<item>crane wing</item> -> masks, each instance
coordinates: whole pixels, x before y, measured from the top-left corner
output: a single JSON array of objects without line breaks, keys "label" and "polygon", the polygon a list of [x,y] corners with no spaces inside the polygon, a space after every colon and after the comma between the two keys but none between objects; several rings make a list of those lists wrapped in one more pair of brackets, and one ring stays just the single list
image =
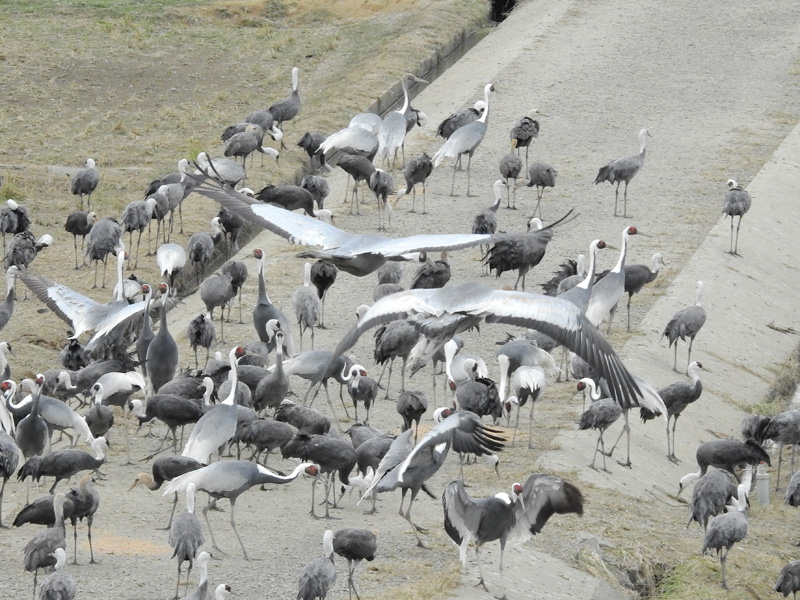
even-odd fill
[{"label": "crane wing", "polygon": [[64,285],[44,276],[33,273],[27,270],[20,270],[17,276],[21,278],[32,292],[56,314],[73,328],[75,338],[85,331],[90,329],[85,323],[89,309],[100,305],[98,302],[79,293]]},{"label": "crane wing", "polygon": [[461,563],[465,566],[467,557],[466,552],[472,537],[472,532],[478,530],[483,514],[483,508],[468,495],[461,480],[454,480],[446,486],[442,496],[442,502],[444,514],[444,526],[448,535],[459,547]]},{"label": "crane wing", "polygon": [[575,513],[579,515],[583,515],[583,496],[578,488],[559,477],[537,473],[529,476],[524,485],[522,493],[514,505],[514,515],[515,519],[512,537],[525,541],[540,532],[549,518],[554,514]]},{"label": "crane wing", "polygon": [[359,503],[370,494],[375,487],[385,478],[387,478],[387,474],[392,473],[391,477],[385,482],[382,487],[388,486],[388,489],[394,489],[397,480],[396,479],[395,468],[403,462],[414,448],[413,439],[413,430],[409,429],[396,437],[384,457],[379,464],[371,483],[360,499]]}]

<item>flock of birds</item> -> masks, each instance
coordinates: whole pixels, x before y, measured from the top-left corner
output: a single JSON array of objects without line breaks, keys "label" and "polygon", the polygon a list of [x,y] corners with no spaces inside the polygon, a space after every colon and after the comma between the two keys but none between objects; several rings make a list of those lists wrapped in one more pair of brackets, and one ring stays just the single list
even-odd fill
[{"label": "flock of birds", "polygon": [[[482,100],[447,117],[436,130],[444,140],[436,153],[405,159],[405,136],[428,118],[410,105],[410,86],[423,81],[410,74],[402,79],[403,105],[383,117],[364,112],[331,136],[307,132],[299,143],[310,159],[301,185],[268,185],[257,192],[245,187],[247,158],[256,152],[279,160],[279,152],[263,144],[268,135],[284,147],[284,129],[300,111],[299,70],[294,68],[291,95],[222,132],[223,158],[204,152],[148,186],[143,200],[132,202],[119,217],[98,217],[90,201],[101,180],[92,158],[71,181],[71,192],[81,198],[81,209],[67,216],[66,230],[74,236],[75,268],[79,268],[78,236],[83,259],[95,262],[95,287],[110,254],[117,266],[113,297],[103,304],[36,271],[33,260],[53,239],[33,237],[26,208],[10,199],[0,211],[8,284],[6,300],[0,304],[0,332],[13,316],[18,279],[70,327],[71,334],[56,366],[18,384],[11,378],[10,343],[0,343],[4,401],[0,406],[0,526],[6,482],[54,478],[49,494],[28,503],[13,523],[47,525],[24,548],[24,568],[34,573],[34,597],[39,569],[54,570],[38,587],[39,598],[68,600],[76,595],[76,583],[65,569],[66,519],[73,523],[73,556],[77,549],[77,521],[87,519],[91,557],[91,525],[101,503],[92,474],[107,464],[107,436],[117,416],[111,406],[132,412],[141,425],[160,420],[167,428],[149,472],[140,473],[133,484],[174,497],[168,537],[177,565],[176,599],[180,597],[183,564],[200,571],[198,587],[183,598],[206,598],[209,590],[206,531],[213,551],[219,551],[208,517],[209,508],[223,497],[230,502],[230,523],[245,559],[250,558],[235,522],[237,498],[255,486],[288,484],[299,477],[312,478],[311,514],[315,515],[317,482],[324,484],[325,518],[342,500],[336,479],[376,507],[377,495],[401,489],[400,513],[422,547],[425,530],[411,520],[411,507],[452,451],[460,455],[462,477],[446,485],[442,497],[445,531],[458,547],[462,563],[472,541],[485,589],[479,548],[499,540],[503,599],[503,553],[507,540],[525,540],[538,533],[553,514],[583,514],[583,493],[562,477],[536,473],[489,498],[471,498],[462,480],[468,455],[485,456],[496,468],[503,447],[515,444],[523,406],[530,404],[528,444],[531,448],[535,404],[544,396],[548,378],[574,377],[591,398],[577,426],[599,432],[591,468],[601,453],[604,472],[623,434],[627,436],[626,467],[631,467],[629,411],[638,406],[643,422],[661,416],[666,423],[667,457],[674,462],[677,419],[702,395],[701,363],[691,360],[692,346],[706,319],[698,281],[696,303],[676,313],[663,330],[677,362],[677,341],[688,341],[686,378],[658,390],[628,370],[598,328],[605,321],[610,332],[617,307],[627,294],[627,330],[631,330],[630,299],[658,276],[664,258],[657,252],[648,265],[626,265],[627,247],[638,228],[622,227],[618,259],[612,270],[598,274],[598,253],[611,247],[599,238],[544,285],[546,296],[525,292],[526,277],[543,260],[550,240],[575,216],[571,211],[546,227],[539,217],[543,190],[556,184],[557,169],[539,160],[529,164],[528,151],[541,131],[533,109],[510,128],[510,151],[500,162],[493,204],[475,215],[471,233],[421,233],[407,237],[347,232],[333,225],[331,210],[322,208],[330,190],[323,171],[340,167],[352,178],[351,214],[367,201],[359,191],[363,181],[375,197],[379,232],[392,230],[392,194],[400,198],[422,188],[422,213],[427,212],[425,182],[446,159],[453,160],[452,195],[462,158],[466,154],[466,195],[471,191],[471,163],[486,134],[494,85],[485,84]],[[793,446],[800,442],[800,418],[787,413],[771,419],[753,418],[743,423],[743,441],[731,439],[705,443],[697,449],[698,471],[681,479],[681,490],[695,480],[690,517],[706,530],[703,548],[719,551],[724,587],[727,551],[747,534],[746,505],[752,471],[740,482],[736,468],[770,461],[761,445],[767,440]],[[256,339],[231,346],[227,356],[209,354],[213,345],[224,343],[225,308],[232,310],[248,278],[247,267],[237,258],[239,235],[248,222],[304,247],[303,285],[292,294],[291,307],[274,305],[267,293],[264,250],[256,249],[258,292],[252,317]],[[358,597],[353,573],[360,561],[378,557],[378,538],[368,529],[345,528],[323,534],[324,554],[299,570],[297,599],[325,598],[337,576],[334,554],[348,561],[348,590]],[[353,306],[358,318],[334,349],[315,349],[315,328],[324,327],[325,297],[340,272],[357,277],[378,275],[371,305]],[[167,314],[193,277],[207,311],[187,324],[196,369],[179,373],[181,349],[170,332]],[[479,245],[488,272],[518,271],[513,290],[489,288],[473,280],[452,282],[448,254]],[[486,358],[468,351],[461,335],[484,322],[520,326],[520,334],[498,346],[499,384],[490,378]],[[182,202],[194,192],[221,204],[207,231],[190,235],[185,247],[172,240],[176,210],[182,234]],[[627,217],[627,187],[645,163],[647,130],[639,131],[640,153],[608,162],[594,181],[615,184],[615,217],[619,212],[619,186],[624,182],[621,217]],[[522,173],[537,191],[537,205],[524,233],[501,233],[496,219],[503,200],[513,209]],[[399,435],[380,430],[368,421],[382,388],[389,399],[393,365],[402,362],[397,406]],[[409,376],[430,365],[436,404],[438,366],[445,365],[444,402],[433,413],[436,424],[420,437],[420,420],[430,407],[426,392],[408,388]],[[722,212],[731,217],[730,253],[737,256],[739,226],[752,201],[747,191],[731,179]],[[164,282],[154,286],[123,274],[137,264],[144,229]],[[362,335],[375,328],[374,361],[390,371],[385,384],[349,353]],[[332,379],[349,395],[355,412],[352,426],[344,433],[327,386]],[[782,573],[776,589],[786,594],[800,589],[800,563],[791,563]],[[299,461],[287,475],[266,466],[271,452]],[[402,287],[402,266],[408,261],[420,263],[408,290]],[[795,474],[787,490],[787,503],[800,506],[800,478]],[[294,375],[309,382],[303,398],[288,399]],[[622,417],[625,423],[609,452],[602,436]],[[196,492],[206,493],[205,530],[195,511]],[[323,387],[331,413],[326,415],[310,405]],[[222,253],[231,259],[208,278],[206,268]],[[58,493],[59,482],[81,475],[77,486]],[[214,591],[217,600],[228,598],[232,586],[222,583]],[[70,447],[56,450],[55,431],[70,438]],[[509,427],[516,411],[511,439],[499,427],[504,419]],[[549,353],[560,345],[565,349],[560,362]],[[253,449],[249,460],[241,460],[241,445]],[[150,313],[156,309],[160,322],[155,330]],[[182,495],[187,510],[174,513]],[[73,447],[81,440],[92,452]],[[393,176],[406,180],[398,190]]]}]

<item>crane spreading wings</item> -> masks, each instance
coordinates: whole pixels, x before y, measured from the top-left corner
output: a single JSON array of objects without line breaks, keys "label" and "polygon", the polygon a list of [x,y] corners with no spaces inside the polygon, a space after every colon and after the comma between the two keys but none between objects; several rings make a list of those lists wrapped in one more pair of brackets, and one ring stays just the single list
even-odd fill
[{"label": "crane spreading wings", "polygon": [[[586,318],[575,305],[562,299],[527,293],[491,289],[474,282],[468,282],[437,289],[408,290],[383,297],[366,311],[359,321],[342,339],[332,355],[339,356],[353,346],[365,331],[380,324],[403,318],[424,319],[430,331],[438,320],[452,326],[453,317],[459,317],[464,324],[471,326],[483,319],[491,323],[505,323],[535,329],[564,345],[583,359],[608,381],[611,396],[624,408],[643,406],[666,417],[667,411],[656,391],[648,384],[630,373],[604,337]],[[465,330],[457,328],[451,333],[458,333]]]},{"label": "crane spreading wings", "polygon": [[405,260],[404,255],[415,253],[450,251],[493,242],[494,237],[488,234],[423,234],[402,238],[390,238],[375,234],[357,234],[349,233],[327,223],[271,205],[262,204],[209,176],[193,190],[216,201],[224,207],[265,228],[295,244],[319,248],[312,251],[304,252],[299,256],[325,259],[336,264],[339,269],[357,276],[364,276],[378,269],[388,260]]}]

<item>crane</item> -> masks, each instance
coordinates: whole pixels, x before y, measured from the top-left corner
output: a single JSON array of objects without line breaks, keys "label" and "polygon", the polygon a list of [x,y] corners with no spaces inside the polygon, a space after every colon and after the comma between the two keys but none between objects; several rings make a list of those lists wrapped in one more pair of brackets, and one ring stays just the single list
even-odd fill
[{"label": "crane", "polygon": [[[529,423],[528,444],[529,449],[533,449],[532,438],[533,415],[535,403],[543,393],[546,385],[546,379],[544,371],[540,366],[522,365],[515,369],[511,375],[509,384],[509,357],[503,353],[497,356],[501,369],[501,379],[499,393],[499,401],[504,406],[517,404],[517,413],[511,445],[514,446],[519,424],[519,414],[522,407],[530,400],[531,410]],[[506,396],[507,385],[510,395]],[[510,408],[506,409],[510,417]]]},{"label": "crane", "polygon": [[335,532],[333,540],[334,552],[348,561],[348,583],[350,598],[354,592],[358,600],[360,600],[353,578],[354,571],[362,560],[374,561],[377,551],[377,539],[374,533],[366,529],[344,528]]},{"label": "crane", "polygon": [[514,123],[509,133],[512,151],[516,149],[518,154],[520,148],[526,148],[526,170],[528,167],[528,154],[530,146],[533,140],[538,137],[540,130],[540,124],[536,116],[545,116],[535,108],[528,111],[526,115]]},{"label": "crane", "polygon": [[52,553],[58,548],[65,549],[66,545],[64,518],[64,504],[66,497],[64,493],[59,492],[53,497],[54,522],[53,526],[37,533],[25,546],[23,551],[24,565],[25,571],[34,571],[34,583],[33,587],[35,595],[38,572],[39,568],[51,567],[57,563]]},{"label": "crane", "polygon": [[643,166],[646,154],[646,140],[650,135],[647,129],[642,128],[639,133],[638,137],[640,148],[639,154],[615,159],[600,169],[594,183],[597,184],[607,181],[612,184],[616,183],[615,198],[615,209],[614,216],[618,216],[618,191],[620,182],[625,182],[623,217],[627,218],[627,188],[629,183]]},{"label": "crane", "polygon": [[266,289],[264,270],[264,251],[260,248],[256,248],[253,255],[258,261],[258,297],[253,312],[253,323],[260,340],[265,343],[270,351],[275,350],[276,340],[267,328],[267,323],[273,319],[277,321],[283,334],[283,352],[285,357],[291,357],[295,354],[290,322],[279,308],[271,302]]},{"label": "crane", "polygon": [[674,356],[673,371],[678,372],[676,367],[677,357],[677,341],[679,338],[684,341],[689,337],[689,346],[687,358],[687,373],[691,358],[691,351],[694,339],[706,321],[706,313],[705,309],[702,305],[702,296],[704,285],[704,281],[697,281],[697,288],[696,299],[694,305],[680,310],[675,313],[665,327],[661,337],[667,336],[669,342],[669,346],[675,345]]},{"label": "crane", "polygon": [[622,243],[618,260],[614,267],[600,280],[594,285],[589,302],[585,312],[586,316],[593,325],[598,326],[608,315],[609,321],[607,333],[610,333],[611,324],[618,304],[625,292],[625,263],[628,241],[631,236],[639,234],[637,227],[630,226],[624,228],[622,232]]},{"label": "crane", "polygon": [[[403,103],[401,108],[390,112],[383,118],[377,134],[379,144],[378,153],[384,165],[391,163],[396,167],[397,150],[404,146],[404,141],[406,134],[406,118],[405,114],[409,107],[409,83],[415,82],[428,83],[412,74],[408,73],[401,78],[401,85],[403,93]],[[405,160],[403,155],[404,165]]]},{"label": "crane", "polygon": [[43,580],[40,588],[39,597],[40,600],[73,600],[77,593],[77,586],[73,577],[62,569],[66,561],[66,554],[64,548],[56,548],[51,555],[55,561],[53,568],[53,573]]},{"label": "crane", "polygon": [[86,255],[91,261],[95,261],[95,271],[94,282],[92,288],[97,288],[97,274],[100,260],[104,265],[103,279],[101,288],[105,288],[105,279],[107,260],[108,254],[112,254],[125,253],[120,249],[121,235],[121,229],[119,223],[113,218],[105,217],[98,220],[86,236]]},{"label": "crane", "polygon": [[[284,484],[292,481],[303,472],[315,475],[318,467],[311,463],[301,463],[288,475],[284,476],[258,464],[245,461],[221,461],[184,474],[175,478],[164,487],[163,495],[185,490],[193,483],[197,490],[206,492],[213,499],[227,498],[231,505],[231,525],[242,549],[245,559],[250,560],[235,525],[235,504],[240,495],[255,485],[264,484]],[[207,516],[208,506],[202,510],[212,539],[213,548],[218,550]]]},{"label": "crane", "polygon": [[188,579],[196,556],[200,548],[205,542],[201,525],[195,514],[195,491],[197,486],[193,483],[188,483],[185,491],[187,508],[186,512],[179,514],[172,523],[169,532],[168,541],[173,550],[172,558],[176,558],[178,574],[175,597],[178,598],[181,574],[181,567],[184,562],[188,562],[186,589],[188,589]]},{"label": "crane", "polygon": [[321,310],[321,301],[315,290],[311,288],[311,274],[312,266],[310,262],[305,262],[303,272],[303,285],[295,290],[292,296],[292,303],[300,333],[300,350],[302,351],[303,332],[307,329],[311,329],[311,348],[314,349],[314,331],[320,320]]},{"label": "crane", "polygon": [[[742,216],[748,212],[752,203],[752,199],[749,193],[744,189],[733,179],[729,179],[727,183],[729,189],[725,197],[722,211],[725,217],[731,216],[731,247],[728,253],[735,256],[740,256],[738,252],[738,237]],[[734,243],[733,226],[734,217],[738,216],[739,220],[736,229],[735,245]]]},{"label": "crane", "polygon": [[[299,67],[293,67],[291,71],[292,91],[289,96],[272,104],[268,109],[277,124],[277,129],[283,130],[283,122],[293,120],[300,111],[301,103],[298,86],[299,84]],[[285,149],[286,147],[281,138],[281,148]]]},{"label": "crane", "polygon": [[625,291],[628,295],[627,308],[627,315],[628,319],[627,330],[630,331],[630,308],[632,296],[640,292],[646,284],[648,284],[655,280],[661,267],[665,265],[661,253],[656,252],[652,256],[650,265],[635,264],[625,266]]},{"label": "crane", "polygon": [[[516,186],[517,180],[522,169],[522,165],[520,157],[516,154],[512,152],[504,155],[500,160],[499,167],[499,171],[506,188],[507,202],[507,208],[516,210]],[[509,179],[513,180],[513,185],[509,185]],[[512,193],[513,189],[513,204],[511,203]],[[512,140],[512,150],[515,145]]]},{"label": "crane", "polygon": [[91,211],[91,195],[96,189],[99,183],[99,174],[96,168],[96,162],[91,158],[87,158],[84,164],[84,168],[80,170],[72,177],[70,190],[73,195],[79,195],[81,203],[81,211],[83,208],[83,196],[87,195],[87,206],[89,211]]},{"label": "crane", "polygon": [[[463,154],[468,154],[467,176],[468,180],[467,195],[470,196],[470,173],[471,159],[475,151],[483,140],[486,133],[489,110],[489,98],[490,92],[494,91],[494,86],[490,83],[484,87],[484,97],[485,109],[478,119],[455,130],[432,158],[433,166],[437,167],[446,156],[457,159]],[[457,162],[454,163],[450,195],[454,195],[454,186]]]},{"label": "crane", "polygon": [[588,388],[592,402],[589,408],[582,413],[578,420],[578,430],[594,429],[600,431],[592,462],[589,466],[595,470],[596,455],[599,449],[603,457],[603,470],[608,473],[605,449],[603,437],[605,430],[618,420],[622,413],[622,409],[617,402],[610,398],[601,398],[601,392],[597,387],[593,379],[589,378],[582,378],[577,384],[577,392],[583,391]]},{"label": "crane", "polygon": [[747,502],[747,492],[744,484],[739,484],[737,499],[730,505],[730,512],[718,516],[711,520],[707,527],[701,552],[705,554],[707,550],[715,550],[720,559],[722,578],[722,588],[728,589],[726,578],[726,564],[727,556],[732,546],[743,539],[748,533],[748,522],[746,514]]},{"label": "crane", "polygon": [[433,165],[430,157],[425,152],[421,156],[417,157],[406,163],[403,172],[407,187],[398,189],[395,204],[396,205],[402,196],[412,193],[412,207],[409,212],[415,212],[416,184],[421,183],[423,192],[423,205],[422,214],[427,214],[426,209],[426,181],[433,169]]},{"label": "crane", "polygon": [[442,497],[445,520],[444,527],[448,535],[459,548],[462,565],[466,566],[466,554],[469,543],[474,540],[480,576],[479,585],[488,591],[484,579],[480,554],[481,545],[493,541],[499,541],[501,550],[499,568],[503,600],[506,599],[503,565],[503,558],[506,542],[510,539],[523,542],[538,534],[553,514],[583,514],[583,496],[578,488],[559,477],[538,473],[529,476],[524,484],[514,483],[511,487],[511,494],[499,493],[489,498],[473,499],[467,494],[462,481],[456,480],[447,485]]},{"label": "crane", "polygon": [[369,410],[377,395],[378,391],[378,383],[373,377],[368,377],[366,369],[362,365],[356,364],[350,367],[346,374],[342,371],[342,378],[346,383],[348,392],[353,402],[355,414],[355,421],[358,422],[357,413],[357,406],[359,401],[363,401],[366,412],[365,425],[369,420]]},{"label": "crane", "polygon": [[323,536],[324,556],[313,559],[302,570],[298,579],[298,593],[295,600],[324,600],[336,581],[337,573],[334,561],[334,531],[326,530]]},{"label": "crane", "polygon": [[[159,490],[165,481],[170,481],[175,478],[188,472],[196,470],[205,466],[204,464],[187,457],[179,456],[164,456],[156,459],[151,466],[152,473],[142,472],[137,475],[133,483],[128,490],[129,492],[138,486],[146,487],[152,491]],[[172,524],[173,518],[178,499],[177,491],[175,494],[170,520],[165,529],[170,531]]]}]

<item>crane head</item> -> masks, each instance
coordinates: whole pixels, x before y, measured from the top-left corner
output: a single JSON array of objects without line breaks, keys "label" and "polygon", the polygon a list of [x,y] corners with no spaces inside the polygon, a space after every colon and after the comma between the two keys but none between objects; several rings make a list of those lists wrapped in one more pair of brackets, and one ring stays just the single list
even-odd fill
[{"label": "crane head", "polygon": [[11,384],[10,380],[4,380],[0,385],[0,390],[4,393],[10,390],[11,388]]},{"label": "crane head", "polygon": [[37,374],[35,379],[35,383],[40,386],[44,383],[44,378],[43,374],[39,373],[40,374]]},{"label": "crane head", "polygon": [[359,374],[363,377],[367,376],[367,372],[365,369],[361,368],[359,371]]},{"label": "crane head", "polygon": [[626,233],[629,235],[636,235],[638,232],[637,228],[633,226],[631,226],[627,228]]},{"label": "crane head", "polygon": [[263,250],[260,248],[256,248],[254,251],[254,257],[259,260],[263,258]]},{"label": "crane head", "polygon": [[242,346],[237,346],[235,350],[235,355],[236,359],[240,359],[242,357],[246,354],[246,349]]},{"label": "crane head", "polygon": [[147,294],[150,293],[151,289],[149,285],[147,284],[143,284],[141,288],[141,290],[143,294]]},{"label": "crane head", "polygon": [[158,289],[161,294],[165,294],[167,293],[169,289],[167,284],[163,282],[162,282],[158,285]]},{"label": "crane head", "polygon": [[319,468],[315,465],[311,465],[307,467],[306,466],[305,473],[312,476],[317,476],[319,473]]},{"label": "crane head", "polygon": [[606,244],[603,240],[599,240],[596,246],[599,249],[604,249],[606,248]]},{"label": "crane head", "polygon": [[586,383],[582,380],[577,383],[577,391],[584,391],[586,387]]}]

